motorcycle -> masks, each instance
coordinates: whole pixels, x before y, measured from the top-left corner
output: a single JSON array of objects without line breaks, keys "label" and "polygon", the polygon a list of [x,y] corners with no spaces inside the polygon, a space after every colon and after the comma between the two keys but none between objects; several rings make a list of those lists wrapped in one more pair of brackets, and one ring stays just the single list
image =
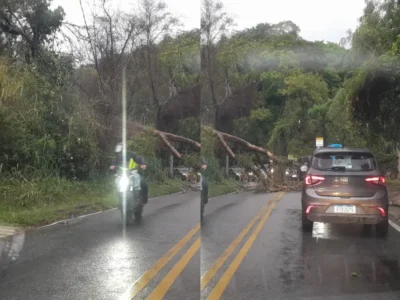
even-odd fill
[{"label": "motorcycle", "polygon": [[122,218],[126,225],[129,225],[133,223],[133,219],[139,222],[142,218],[143,210],[143,205],[141,197],[141,177],[137,170],[132,170],[128,171],[123,171],[122,174],[118,174],[116,181],[119,197],[119,208],[121,211]]},{"label": "motorcycle", "polygon": [[201,222],[203,219],[205,205],[208,203],[208,184],[207,182],[201,174],[200,175],[200,180],[201,198]]}]

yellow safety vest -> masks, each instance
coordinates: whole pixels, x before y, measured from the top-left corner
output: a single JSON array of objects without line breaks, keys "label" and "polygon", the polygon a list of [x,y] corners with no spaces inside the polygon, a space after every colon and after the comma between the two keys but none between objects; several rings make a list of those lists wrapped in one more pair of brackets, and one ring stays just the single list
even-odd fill
[{"label": "yellow safety vest", "polygon": [[129,164],[129,168],[128,166],[129,170],[130,170],[138,168],[138,164],[131,158]]},{"label": "yellow safety vest", "polygon": [[[129,162],[128,169],[129,170],[137,169],[138,168],[138,164],[131,158]],[[127,168],[121,167],[119,168],[124,169],[125,169]]]}]

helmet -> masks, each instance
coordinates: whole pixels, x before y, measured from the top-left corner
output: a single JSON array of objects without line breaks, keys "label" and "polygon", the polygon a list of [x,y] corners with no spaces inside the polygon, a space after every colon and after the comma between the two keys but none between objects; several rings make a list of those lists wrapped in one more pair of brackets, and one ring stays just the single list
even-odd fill
[{"label": "helmet", "polygon": [[122,143],[118,143],[115,148],[115,152],[118,153],[122,152],[123,146],[123,144]]}]

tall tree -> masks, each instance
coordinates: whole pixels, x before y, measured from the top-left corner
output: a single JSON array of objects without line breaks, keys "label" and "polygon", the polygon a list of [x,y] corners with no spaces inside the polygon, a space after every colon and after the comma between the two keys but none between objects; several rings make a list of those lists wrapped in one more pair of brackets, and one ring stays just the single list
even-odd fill
[{"label": "tall tree", "polygon": [[202,33],[201,37],[202,51],[202,63],[204,60],[204,65],[210,89],[213,107],[215,111],[218,105],[217,100],[215,82],[215,77],[214,73],[216,69],[214,65],[214,60],[216,53],[216,42],[220,39],[222,35],[226,34],[235,24],[233,20],[224,9],[223,3],[217,0],[203,0],[201,10],[201,29]]},{"label": "tall tree", "polygon": [[171,33],[181,25],[178,19],[169,12],[167,10],[167,5],[164,1],[150,0],[141,0],[139,6],[138,23],[143,32],[142,37],[142,42],[144,54],[144,58],[146,62],[148,80],[152,95],[153,105],[156,112],[156,121],[157,123],[160,104],[160,100],[157,91],[157,77],[155,73],[155,60],[154,58],[157,53],[156,44],[158,42],[162,39],[165,34]]}]

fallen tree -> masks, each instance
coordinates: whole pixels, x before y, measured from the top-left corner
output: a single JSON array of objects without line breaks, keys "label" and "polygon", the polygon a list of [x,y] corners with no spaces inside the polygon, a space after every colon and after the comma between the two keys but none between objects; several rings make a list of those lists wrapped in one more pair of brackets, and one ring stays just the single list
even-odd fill
[{"label": "fallen tree", "polygon": [[269,176],[265,176],[257,167],[252,167],[253,172],[255,172],[260,179],[257,191],[258,190],[261,191],[279,191],[289,191],[296,190],[301,186],[301,182],[294,184],[286,185],[288,184],[282,184],[284,181],[284,171],[286,166],[291,163],[297,166],[300,165],[296,162],[292,162],[285,158],[277,155],[265,148],[254,145],[247,141],[243,139],[233,135],[218,131],[213,128],[212,133],[215,137],[216,136],[222,147],[232,159],[236,159],[236,155],[228,144],[228,141],[234,143],[241,145],[250,151],[263,154],[273,161],[276,165],[272,178]]},{"label": "fallen tree", "polygon": [[[182,158],[182,154],[174,147],[171,141],[188,144],[193,146],[196,150],[201,150],[201,144],[198,142],[188,138],[179,135],[173,134],[155,129],[151,130],[155,136],[159,137],[162,142],[171,152],[174,156],[180,159]],[[147,126],[145,126],[136,122],[128,120],[126,125],[127,137],[128,139],[134,137],[140,132],[151,129]],[[118,136],[121,129],[122,119],[116,118],[112,124],[113,128],[112,128],[114,136]]]},{"label": "fallen tree", "polygon": [[182,156],[171,143],[168,139],[178,142],[189,144],[193,146],[199,150],[201,149],[201,144],[198,142],[185,137],[165,132],[164,132],[154,129],[153,132],[156,136],[160,137],[160,138],[163,142],[177,158],[181,158]]},{"label": "fallen tree", "polygon": [[[223,147],[229,155],[229,156],[234,159],[237,157],[227,143],[226,140],[239,144],[243,146],[249,150],[253,152],[256,152],[264,154],[270,159],[271,159],[275,162],[284,163],[289,163],[289,160],[283,157],[276,155],[267,149],[265,148],[254,145],[247,141],[243,139],[233,135],[218,131],[214,129],[213,128],[213,133],[218,139],[221,143]],[[297,163],[294,164],[298,165]]]},{"label": "fallen tree", "polygon": [[274,161],[279,162],[288,162],[288,160],[282,157],[280,157],[274,154],[270,151],[264,148],[254,145],[243,139],[233,135],[225,133],[215,130],[213,130],[214,135],[216,135],[225,149],[232,158],[235,158],[235,154],[233,152],[227,144],[225,140],[226,139],[235,143],[241,144],[243,146],[252,151],[262,153],[266,155],[271,159]]}]

